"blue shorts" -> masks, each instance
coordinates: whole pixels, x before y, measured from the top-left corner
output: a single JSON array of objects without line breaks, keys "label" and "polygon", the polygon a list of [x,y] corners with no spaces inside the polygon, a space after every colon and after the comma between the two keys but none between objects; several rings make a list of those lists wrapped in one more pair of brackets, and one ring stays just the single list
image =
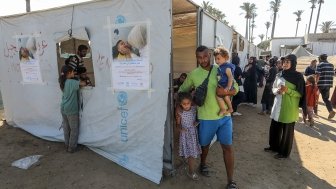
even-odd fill
[{"label": "blue shorts", "polygon": [[199,131],[199,141],[201,146],[206,146],[210,144],[215,135],[217,135],[217,140],[221,143],[219,144],[228,145],[232,145],[232,120],[231,116],[226,116],[222,118],[217,120],[200,120]]}]

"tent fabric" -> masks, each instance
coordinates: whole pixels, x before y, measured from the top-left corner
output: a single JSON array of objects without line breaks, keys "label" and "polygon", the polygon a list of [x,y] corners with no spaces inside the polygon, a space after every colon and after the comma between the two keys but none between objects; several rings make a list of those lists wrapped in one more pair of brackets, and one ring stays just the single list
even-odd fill
[{"label": "tent fabric", "polygon": [[316,56],[312,54],[303,47],[302,46],[298,46],[298,47],[294,49],[291,53],[292,54],[296,55],[298,57],[307,56],[316,57]]},{"label": "tent fabric", "polygon": [[210,48],[216,47],[215,46],[215,28],[216,20],[215,20],[210,16],[207,13],[203,12],[202,13],[202,17],[201,15],[202,20],[201,33],[201,44],[206,46]]},{"label": "tent fabric", "polygon": [[89,41],[89,37],[87,32],[85,28],[86,27],[81,27],[77,28],[71,29],[71,37],[70,34],[70,28],[68,31],[58,32],[54,33],[54,39],[57,43],[60,42],[66,41],[72,38],[78,39],[81,40],[85,40]]},{"label": "tent fabric", "polygon": [[[80,130],[79,143],[87,146],[94,151],[137,174],[159,184],[162,176],[164,136],[165,124],[169,121],[167,111],[167,102],[169,91],[169,85],[171,37],[171,1],[161,0],[119,0],[107,1],[97,1],[74,5],[73,28],[83,28],[78,30],[78,35],[85,36],[84,27],[90,34],[92,57],[95,79],[95,87],[82,89],[80,95],[82,100],[80,116]],[[6,119],[9,123],[21,128],[41,138],[54,141],[63,141],[63,132],[59,128],[62,122],[60,111],[61,91],[58,84],[58,71],[56,42],[66,39],[60,35],[53,35],[60,31],[68,31],[71,21],[73,6],[68,6],[60,8],[0,19],[0,47],[5,52],[0,55],[0,79]],[[148,46],[150,54],[149,59],[152,67],[151,76],[151,90],[129,90],[117,91],[111,90],[111,75],[112,40],[119,37],[112,30],[120,27],[120,35],[122,35],[123,28],[139,22],[149,23]],[[43,83],[38,85],[32,84],[22,84],[20,69],[18,38],[25,36],[35,36],[37,50],[35,58],[39,61]],[[72,33],[77,36],[77,29]]]}]

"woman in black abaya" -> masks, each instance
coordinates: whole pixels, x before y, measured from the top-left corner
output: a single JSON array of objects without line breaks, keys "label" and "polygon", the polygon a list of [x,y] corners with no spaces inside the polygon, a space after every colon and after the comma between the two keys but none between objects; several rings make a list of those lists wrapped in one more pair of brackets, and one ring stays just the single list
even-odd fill
[{"label": "woman in black abaya", "polygon": [[256,57],[250,57],[248,63],[245,67],[243,73],[243,77],[245,78],[244,83],[243,85],[246,99],[246,102],[255,107],[257,103],[257,79],[256,60],[257,62]]}]

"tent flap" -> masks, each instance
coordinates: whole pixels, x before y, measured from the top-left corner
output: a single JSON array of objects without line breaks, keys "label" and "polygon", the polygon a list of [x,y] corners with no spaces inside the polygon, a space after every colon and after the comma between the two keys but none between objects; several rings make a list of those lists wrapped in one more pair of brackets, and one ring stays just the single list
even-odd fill
[{"label": "tent flap", "polygon": [[[70,29],[68,31],[56,32],[54,34],[54,41],[58,43],[61,42],[69,40],[72,38],[89,41],[89,37],[85,27],[78,27],[80,28]],[[71,33],[71,37],[70,35]]]}]

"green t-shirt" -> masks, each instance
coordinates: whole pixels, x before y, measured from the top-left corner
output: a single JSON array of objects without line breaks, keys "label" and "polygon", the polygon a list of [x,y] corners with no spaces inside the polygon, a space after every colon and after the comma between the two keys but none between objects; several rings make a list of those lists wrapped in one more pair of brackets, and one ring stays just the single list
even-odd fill
[{"label": "green t-shirt", "polygon": [[61,108],[61,112],[67,115],[71,115],[78,114],[79,112],[78,98],[79,82],[78,80],[71,79],[67,79],[65,82],[65,84],[62,97]]},{"label": "green t-shirt", "polygon": [[[200,107],[197,108],[198,115],[198,119],[205,120],[216,120],[222,118],[222,117],[217,115],[220,109],[216,99],[217,76],[217,70],[218,66],[214,65],[212,69],[210,74],[209,79],[207,94],[204,105]],[[187,78],[186,79],[180,87],[178,92],[189,92],[192,87],[197,87],[202,84],[202,83],[207,76],[209,72],[201,67],[198,67],[188,74]],[[228,117],[231,114],[227,114]]]}]

